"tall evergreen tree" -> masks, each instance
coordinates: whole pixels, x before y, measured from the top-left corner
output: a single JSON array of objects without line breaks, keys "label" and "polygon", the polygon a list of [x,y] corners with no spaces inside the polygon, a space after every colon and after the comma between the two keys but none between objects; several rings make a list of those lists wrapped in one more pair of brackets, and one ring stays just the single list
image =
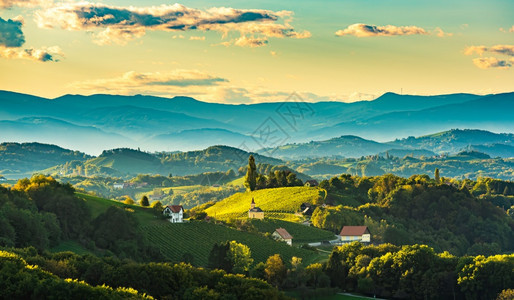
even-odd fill
[{"label": "tall evergreen tree", "polygon": [[435,169],[434,177],[437,184],[441,183],[440,177],[440,173],[438,168]]},{"label": "tall evergreen tree", "polygon": [[330,279],[332,286],[337,287],[344,287],[346,278],[348,273],[347,269],[342,262],[343,258],[340,252],[336,250],[332,251],[332,252],[326,265],[324,270],[326,274]]},{"label": "tall evergreen tree", "polygon": [[142,197],[140,201],[140,205],[144,207],[148,207],[150,204],[149,205],[149,200],[147,196],[146,195],[142,196]]},{"label": "tall evergreen tree", "polygon": [[245,187],[250,191],[254,191],[256,186],[257,173],[256,168],[255,160],[253,156],[254,155],[250,155],[248,161],[248,165],[247,172],[245,178]]}]

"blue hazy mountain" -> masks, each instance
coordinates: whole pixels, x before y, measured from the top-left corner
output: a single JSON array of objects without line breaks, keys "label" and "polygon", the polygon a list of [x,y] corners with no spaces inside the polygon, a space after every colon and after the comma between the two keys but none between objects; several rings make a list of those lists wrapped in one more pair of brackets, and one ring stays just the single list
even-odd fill
[{"label": "blue hazy mountain", "polygon": [[427,109],[396,112],[387,113],[364,120],[348,122],[342,122],[329,128],[323,128],[312,131],[311,135],[317,135],[321,138],[327,138],[344,133],[350,133],[366,138],[384,141],[401,137],[424,135],[453,128],[476,128],[496,132],[514,132],[514,119],[511,112],[514,111],[514,92],[487,96],[460,103],[456,103],[428,108]]},{"label": "blue hazy mountain", "polygon": [[45,117],[25,117],[13,121],[9,120],[0,121],[1,142],[35,142],[51,144],[55,144],[65,148],[79,150],[88,153],[97,153],[99,148],[103,147],[108,148],[120,147],[133,145],[135,143],[131,139],[116,133],[108,133],[98,128],[90,126],[80,126],[61,120]]},{"label": "blue hazy mountain", "polygon": [[[12,134],[1,136],[0,141],[42,141],[65,146],[95,155],[108,148],[127,147],[139,148],[149,151],[168,149],[180,150],[197,149],[210,145],[225,144],[237,147],[247,147],[251,152],[263,148],[271,148],[286,144],[325,140],[337,137],[351,135],[382,142],[410,136],[418,136],[456,128],[477,128],[497,132],[513,132],[514,121],[509,112],[514,108],[514,93],[483,96],[468,94],[457,94],[433,96],[416,96],[387,93],[373,101],[363,101],[351,103],[335,102],[307,103],[298,98],[287,102],[236,105],[204,102],[188,97],[167,98],[147,96],[94,95],[90,96],[68,95],[53,99],[49,99],[17,93],[0,91],[0,121],[24,123],[18,126],[6,122],[2,126],[11,124]],[[27,122],[30,118],[44,118],[66,122],[64,127],[69,138],[66,144],[61,143],[64,137],[58,134],[60,125],[54,123],[56,132],[50,132],[50,125],[46,125],[47,130],[32,127]],[[268,132],[279,136],[264,135]],[[29,118],[22,122],[20,118]]]}]

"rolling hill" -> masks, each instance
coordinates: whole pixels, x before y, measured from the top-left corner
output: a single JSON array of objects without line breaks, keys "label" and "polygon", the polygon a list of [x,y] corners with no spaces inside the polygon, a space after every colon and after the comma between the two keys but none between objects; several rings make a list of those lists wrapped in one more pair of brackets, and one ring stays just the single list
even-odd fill
[{"label": "rolling hill", "polygon": [[205,210],[208,215],[220,219],[247,217],[248,210],[253,197],[257,206],[261,208],[265,213],[265,217],[293,221],[297,221],[301,218],[293,214],[300,210],[300,206],[303,202],[314,204],[325,197],[325,191],[317,188],[305,187],[284,187],[282,188],[264,189],[251,192],[238,193],[219,202]]},{"label": "rolling hill", "polygon": [[388,143],[388,144],[408,149],[427,149],[437,153],[447,152],[448,153],[456,153],[469,146],[485,145],[500,144],[510,146],[514,146],[514,134],[509,134],[503,133],[499,134],[483,130],[467,130],[453,129],[451,130],[437,133],[418,137],[411,137],[404,139],[398,140]]},{"label": "rolling hill", "polygon": [[71,161],[75,160],[80,161],[84,161],[92,157],[84,153],[78,151],[74,151],[66,149],[53,145],[37,143],[2,143],[0,146],[0,174],[12,178],[24,177],[25,176],[30,177],[34,171],[44,169]]},{"label": "rolling hill", "polygon": [[[105,212],[110,206],[114,205],[127,208],[135,216],[139,223],[138,228],[145,235],[149,242],[158,248],[167,261],[174,263],[181,262],[185,254],[189,254],[194,257],[193,264],[199,266],[206,266],[209,253],[215,243],[235,240],[250,247],[255,263],[265,262],[268,257],[277,253],[281,254],[285,261],[290,261],[293,256],[301,257],[304,261],[309,262],[317,260],[320,256],[315,252],[289,246],[282,242],[274,241],[259,234],[239,231],[225,226],[200,221],[187,223],[177,223],[173,224],[155,215],[153,209],[130,205],[126,205],[122,203],[84,194],[78,194],[91,209],[93,217]],[[295,232],[301,231],[305,227],[305,236],[312,236],[308,227],[301,225],[296,225],[304,227],[298,227]],[[314,229],[319,231],[327,236],[326,231]]]},{"label": "rolling hill", "polygon": [[[212,146],[202,150],[174,153],[148,153],[143,151],[126,148],[121,148],[103,151],[101,155],[82,162],[74,162],[70,169],[70,164],[66,165],[58,165],[41,171],[46,174],[57,175],[67,175],[78,174],[92,176],[96,175],[125,177],[126,176],[134,176],[138,174],[157,174],[168,176],[170,173],[177,176],[191,175],[209,172],[225,172],[231,169],[237,172],[239,168],[247,165],[250,153],[236,148],[224,146]],[[280,165],[284,163],[280,160],[263,156],[258,154],[254,154],[255,159],[259,162],[275,165]]]},{"label": "rolling hill", "polygon": [[337,156],[346,157],[358,157],[376,154],[380,152],[385,151],[391,148],[391,146],[373,141],[364,139],[356,136],[342,136],[337,138],[333,138],[325,141],[312,141],[308,143],[289,144],[272,148],[262,149],[257,152],[262,153],[270,153],[275,157],[283,159],[297,159],[323,157]]}]

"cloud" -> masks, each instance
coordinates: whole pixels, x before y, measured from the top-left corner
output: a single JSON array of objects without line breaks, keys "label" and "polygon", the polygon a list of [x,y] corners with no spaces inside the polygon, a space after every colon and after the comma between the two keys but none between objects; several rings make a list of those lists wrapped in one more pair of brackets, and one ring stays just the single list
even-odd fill
[{"label": "cloud", "polygon": [[478,58],[473,58],[473,63],[478,67],[482,69],[488,69],[492,68],[505,69],[512,67],[512,63],[514,62],[514,59],[508,60],[500,60],[494,57],[482,57]]},{"label": "cloud", "polygon": [[191,40],[197,40],[201,41],[205,40],[205,36],[192,36],[188,39]]},{"label": "cloud", "polygon": [[54,61],[59,61],[56,56],[63,56],[61,49],[58,47],[44,47],[39,49],[31,48],[25,49],[21,48],[25,42],[24,34],[22,28],[24,22],[22,17],[19,16],[12,19],[5,20],[0,17],[0,57],[8,59],[25,59],[43,62]]},{"label": "cloud", "polygon": [[5,20],[0,17],[0,46],[9,47],[21,47],[25,42],[25,38],[22,29],[23,23],[23,19],[20,17],[12,19]]},{"label": "cloud", "polygon": [[85,81],[81,82],[76,82],[72,84],[73,87],[81,89],[100,91],[100,90],[118,92],[124,94],[136,92],[142,89],[155,89],[157,92],[170,87],[178,87],[180,88],[196,86],[211,86],[228,81],[223,78],[213,76],[206,73],[194,70],[176,70],[171,72],[165,72],[143,73],[132,71],[127,72],[118,77]]},{"label": "cloud", "polygon": [[453,36],[453,33],[448,33],[444,32],[441,28],[437,27],[434,30],[435,35],[439,37],[449,37]]},{"label": "cloud", "polygon": [[31,48],[28,49],[16,48],[11,47],[11,48],[0,46],[0,57],[11,59],[25,59],[42,62],[48,62],[52,61],[56,62],[59,61],[58,56],[63,56],[62,52],[60,48],[56,46],[52,47],[44,47],[39,49]]},{"label": "cloud", "polygon": [[259,47],[267,45],[268,42],[267,39],[263,38],[253,38],[245,36],[242,36],[234,42],[235,45],[243,47]]},{"label": "cloud", "polygon": [[43,6],[51,4],[53,2],[50,0],[0,0],[0,8],[9,8],[14,6],[23,7],[30,7]]},{"label": "cloud", "polygon": [[222,33],[224,39],[232,32],[238,32],[241,36],[231,42],[237,46],[252,47],[269,38],[307,38],[311,36],[308,31],[298,32],[289,24],[292,14],[288,11],[273,12],[275,11],[256,9],[240,9],[221,7],[216,7],[205,10],[190,8],[180,4],[145,7],[131,7],[111,6],[100,3],[78,2],[80,3],[60,3],[36,13],[35,20],[39,27],[46,28],[53,28],[58,27],[68,30],[85,30],[92,31],[100,29],[101,32],[92,36],[101,44],[116,43],[121,44],[144,35],[148,30],[173,32],[188,31],[216,31]]},{"label": "cloud", "polygon": [[499,28],[500,31],[505,33],[510,32],[514,32],[514,24],[511,28],[507,29],[503,28],[504,27]]},{"label": "cloud", "polygon": [[464,54],[467,55],[471,55],[475,53],[479,54],[481,56],[486,52],[497,54],[500,54],[510,56],[514,56],[514,45],[497,45],[489,47],[481,45],[482,46],[470,46],[465,48],[464,50]]},{"label": "cloud", "polygon": [[429,33],[426,30],[422,28],[414,26],[396,26],[392,25],[380,26],[357,23],[358,24],[353,24],[342,30],[338,30],[335,34],[338,36],[352,35],[358,37],[385,36],[408,35],[425,35]]}]

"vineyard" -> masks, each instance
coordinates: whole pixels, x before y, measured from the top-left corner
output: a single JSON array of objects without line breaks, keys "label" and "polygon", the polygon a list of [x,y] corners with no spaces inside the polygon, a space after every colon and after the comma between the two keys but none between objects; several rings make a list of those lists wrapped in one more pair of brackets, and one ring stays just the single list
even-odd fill
[{"label": "vineyard", "polygon": [[323,197],[323,191],[317,188],[305,187],[285,187],[281,188],[265,189],[251,192],[238,193],[224,200],[217,203],[213,206],[205,210],[209,215],[221,219],[227,219],[233,217],[244,217],[250,207],[250,204],[253,198],[258,206],[265,212],[265,217],[267,211],[272,213],[274,218],[287,219],[293,221],[298,221],[298,218],[294,218],[293,214],[299,210],[301,204],[305,202],[310,203],[316,203],[319,199]]},{"label": "vineyard", "polygon": [[299,243],[318,242],[324,240],[331,240],[335,239],[334,233],[314,227],[304,225],[296,223],[288,222],[282,220],[274,219],[267,219],[267,218],[263,220],[252,219],[250,220],[251,224],[255,226],[258,231],[264,233],[272,233],[278,228],[285,228],[293,237],[293,243]]},{"label": "vineyard", "polygon": [[239,231],[220,225],[198,221],[189,223],[162,223],[158,225],[153,225],[141,226],[147,237],[150,242],[159,248],[166,259],[172,262],[180,262],[186,253],[191,254],[194,258],[193,265],[206,266],[210,251],[215,243],[234,240],[250,247],[254,263],[263,262],[270,256],[279,253],[285,261],[289,262],[293,256],[301,257],[305,263],[315,261],[321,257],[315,252],[294,247],[289,246],[282,242],[278,242],[257,234]]}]

